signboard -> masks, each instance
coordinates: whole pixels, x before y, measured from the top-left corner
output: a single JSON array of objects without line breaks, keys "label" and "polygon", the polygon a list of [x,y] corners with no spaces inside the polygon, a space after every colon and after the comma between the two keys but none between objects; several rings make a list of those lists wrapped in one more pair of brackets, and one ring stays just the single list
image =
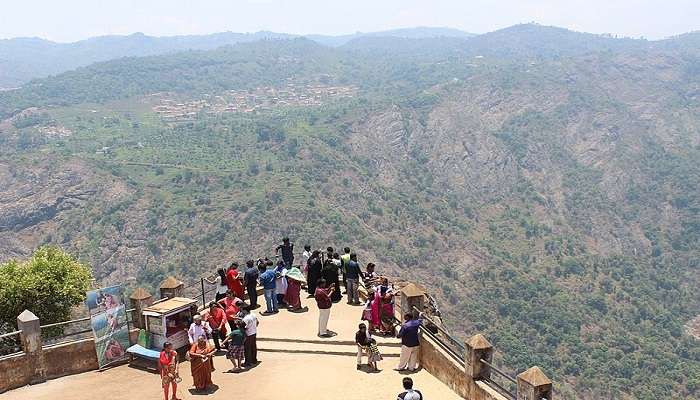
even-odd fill
[{"label": "signboard", "polygon": [[86,302],[90,315],[99,367],[101,368],[117,361],[123,360],[126,356],[125,350],[130,346],[126,309],[124,301],[124,290],[121,285],[117,285],[87,292]]}]

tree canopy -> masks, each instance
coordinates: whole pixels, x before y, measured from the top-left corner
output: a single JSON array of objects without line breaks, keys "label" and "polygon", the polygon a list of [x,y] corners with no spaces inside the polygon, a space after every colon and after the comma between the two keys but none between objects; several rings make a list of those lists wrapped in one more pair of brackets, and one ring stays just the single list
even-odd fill
[{"label": "tree canopy", "polygon": [[80,262],[75,258],[57,247],[45,246],[36,250],[32,257],[23,261],[11,260],[0,265],[0,322],[4,325],[15,326],[17,316],[26,309],[31,311],[40,318],[43,324],[58,322],[69,319],[71,308],[84,301],[86,292],[90,287],[92,276],[90,267]]}]

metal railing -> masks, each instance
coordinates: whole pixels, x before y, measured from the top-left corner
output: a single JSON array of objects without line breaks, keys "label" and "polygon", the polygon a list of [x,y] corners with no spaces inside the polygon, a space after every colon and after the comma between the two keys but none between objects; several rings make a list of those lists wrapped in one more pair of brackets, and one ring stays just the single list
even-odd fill
[{"label": "metal railing", "polygon": [[[421,327],[421,331],[435,341],[446,353],[463,367],[465,366],[464,356],[466,349],[464,345],[439,324],[426,315],[422,315],[421,318],[426,320],[432,324],[439,331],[440,335],[434,333],[425,327]],[[505,379],[506,385],[514,384],[517,390],[517,380],[512,376],[503,371],[487,360],[482,359],[478,360],[486,365],[497,375],[501,378]],[[497,380],[491,379],[486,379],[487,383],[503,395],[512,399],[516,399],[515,393],[507,388]],[[412,311],[421,312],[417,307],[413,306]]]},{"label": "metal railing", "polygon": [[464,356],[457,353],[451,348],[437,335],[425,327],[421,327],[420,330],[422,333],[428,336],[441,348],[458,364],[464,369],[465,366]]},{"label": "metal railing", "polygon": [[[454,353],[459,354],[463,357],[463,355],[466,350],[465,346],[457,339],[450,334],[447,330],[443,328],[441,323],[437,323],[427,316],[423,314],[421,318],[422,318],[428,321],[449,341],[452,346],[455,346],[455,348],[451,349]],[[412,305],[412,309],[417,312],[421,313],[421,310]]]},{"label": "metal railing", "polygon": [[487,365],[490,369],[508,380],[514,384],[517,384],[517,380],[515,378],[508,374],[502,371],[492,364],[486,360],[482,359],[479,361]]},{"label": "metal railing", "polygon": [[21,345],[20,336],[22,332],[21,330],[5,333],[0,335],[0,358],[5,357],[11,356],[24,353]]},{"label": "metal railing", "polygon": [[39,327],[43,329],[46,328],[58,327],[67,325],[86,321],[90,321],[90,317],[87,317],[83,318],[71,320],[60,322],[50,324],[42,325]]},{"label": "metal railing", "polygon": [[[428,336],[459,365],[463,368],[465,367],[464,354],[464,346],[460,343],[438,324],[423,314],[420,318],[427,320],[432,324],[449,339],[447,343],[441,335],[439,336],[423,325],[418,328],[420,332]],[[400,325],[400,320],[394,316],[393,318],[396,323]],[[459,350],[455,350],[448,342],[454,345],[456,344]],[[416,311],[422,314],[423,313],[414,306],[412,308]],[[395,305],[396,309],[401,309],[400,305]]]},{"label": "metal railing", "polygon": [[90,338],[92,337],[92,328],[90,324],[90,317],[85,317],[76,319],[43,325],[40,326],[43,346],[48,346],[73,342]]},{"label": "metal railing", "polygon": [[3,334],[0,335],[0,339],[11,338],[9,337],[19,336],[22,332],[22,330],[18,330],[16,331]]},{"label": "metal railing", "polygon": [[497,367],[488,361],[482,358],[479,361],[488,366],[490,370],[506,380],[509,384],[515,385],[515,391],[509,390],[496,380],[489,378],[487,380],[488,383],[502,394],[512,399],[516,399],[517,384],[517,380],[515,378],[501,370]]},{"label": "metal railing", "polygon": [[[42,346],[49,346],[70,343],[93,338],[93,331],[90,323],[91,317],[84,317],[71,320],[42,325],[39,327],[42,331]],[[133,322],[131,313],[137,310],[135,308],[125,309],[127,326],[130,327]],[[74,326],[86,323],[88,324],[66,333],[61,328],[72,325]],[[56,331],[45,334],[43,330],[51,330],[52,328]],[[167,298],[155,301],[154,304],[167,300]]]}]

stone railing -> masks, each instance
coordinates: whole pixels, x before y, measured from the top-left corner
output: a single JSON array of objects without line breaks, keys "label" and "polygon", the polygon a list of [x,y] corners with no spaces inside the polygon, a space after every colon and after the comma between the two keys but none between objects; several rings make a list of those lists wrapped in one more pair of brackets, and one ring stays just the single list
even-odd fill
[{"label": "stone railing", "polygon": [[444,348],[434,336],[423,333],[420,338],[420,365],[436,378],[448,386],[458,394],[466,399],[475,400],[552,400],[552,383],[538,367],[533,367],[517,376],[517,395],[509,395],[491,381],[492,369],[482,361],[486,357],[491,357],[494,349],[487,340],[480,334],[474,336],[467,341],[467,348],[462,362],[448,352]]},{"label": "stone railing", "polygon": [[80,339],[58,344],[45,346],[42,340],[40,319],[27,309],[17,317],[22,352],[0,357],[0,393],[29,384],[39,383],[51,379],[98,369],[98,364],[95,347],[94,339]]},{"label": "stone railing", "polygon": [[[552,382],[536,365],[514,377],[511,377],[492,366],[494,348],[482,334],[475,334],[462,345],[457,346],[464,351],[460,355],[453,344],[457,341],[437,325],[439,331],[436,335],[427,329],[421,329],[419,358],[421,366],[465,399],[474,400],[553,400]],[[400,300],[397,305],[397,319],[402,320],[405,313],[415,313],[424,309],[426,294],[416,285],[408,283],[399,290]],[[516,384],[516,392],[512,393],[498,385],[492,378],[496,373]]]}]

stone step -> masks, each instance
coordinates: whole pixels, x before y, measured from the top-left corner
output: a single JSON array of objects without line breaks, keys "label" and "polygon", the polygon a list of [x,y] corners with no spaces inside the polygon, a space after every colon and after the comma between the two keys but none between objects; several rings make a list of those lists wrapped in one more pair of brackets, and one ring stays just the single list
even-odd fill
[{"label": "stone step", "polygon": [[[354,357],[357,353],[357,348],[354,342],[327,340],[329,341],[317,340],[283,340],[271,338],[257,338],[258,350],[262,352],[296,353],[301,354],[333,355]],[[400,345],[378,343],[380,351],[385,358],[392,358],[399,357],[400,353]]]},{"label": "stone step", "polygon": [[[256,341],[273,342],[298,343],[338,345],[355,345],[354,341],[345,340],[327,339],[319,338],[318,340],[308,339],[292,339],[288,338],[266,337],[258,337]],[[400,348],[401,344],[395,338],[391,338],[375,336],[374,338],[381,347],[393,347]]]}]

